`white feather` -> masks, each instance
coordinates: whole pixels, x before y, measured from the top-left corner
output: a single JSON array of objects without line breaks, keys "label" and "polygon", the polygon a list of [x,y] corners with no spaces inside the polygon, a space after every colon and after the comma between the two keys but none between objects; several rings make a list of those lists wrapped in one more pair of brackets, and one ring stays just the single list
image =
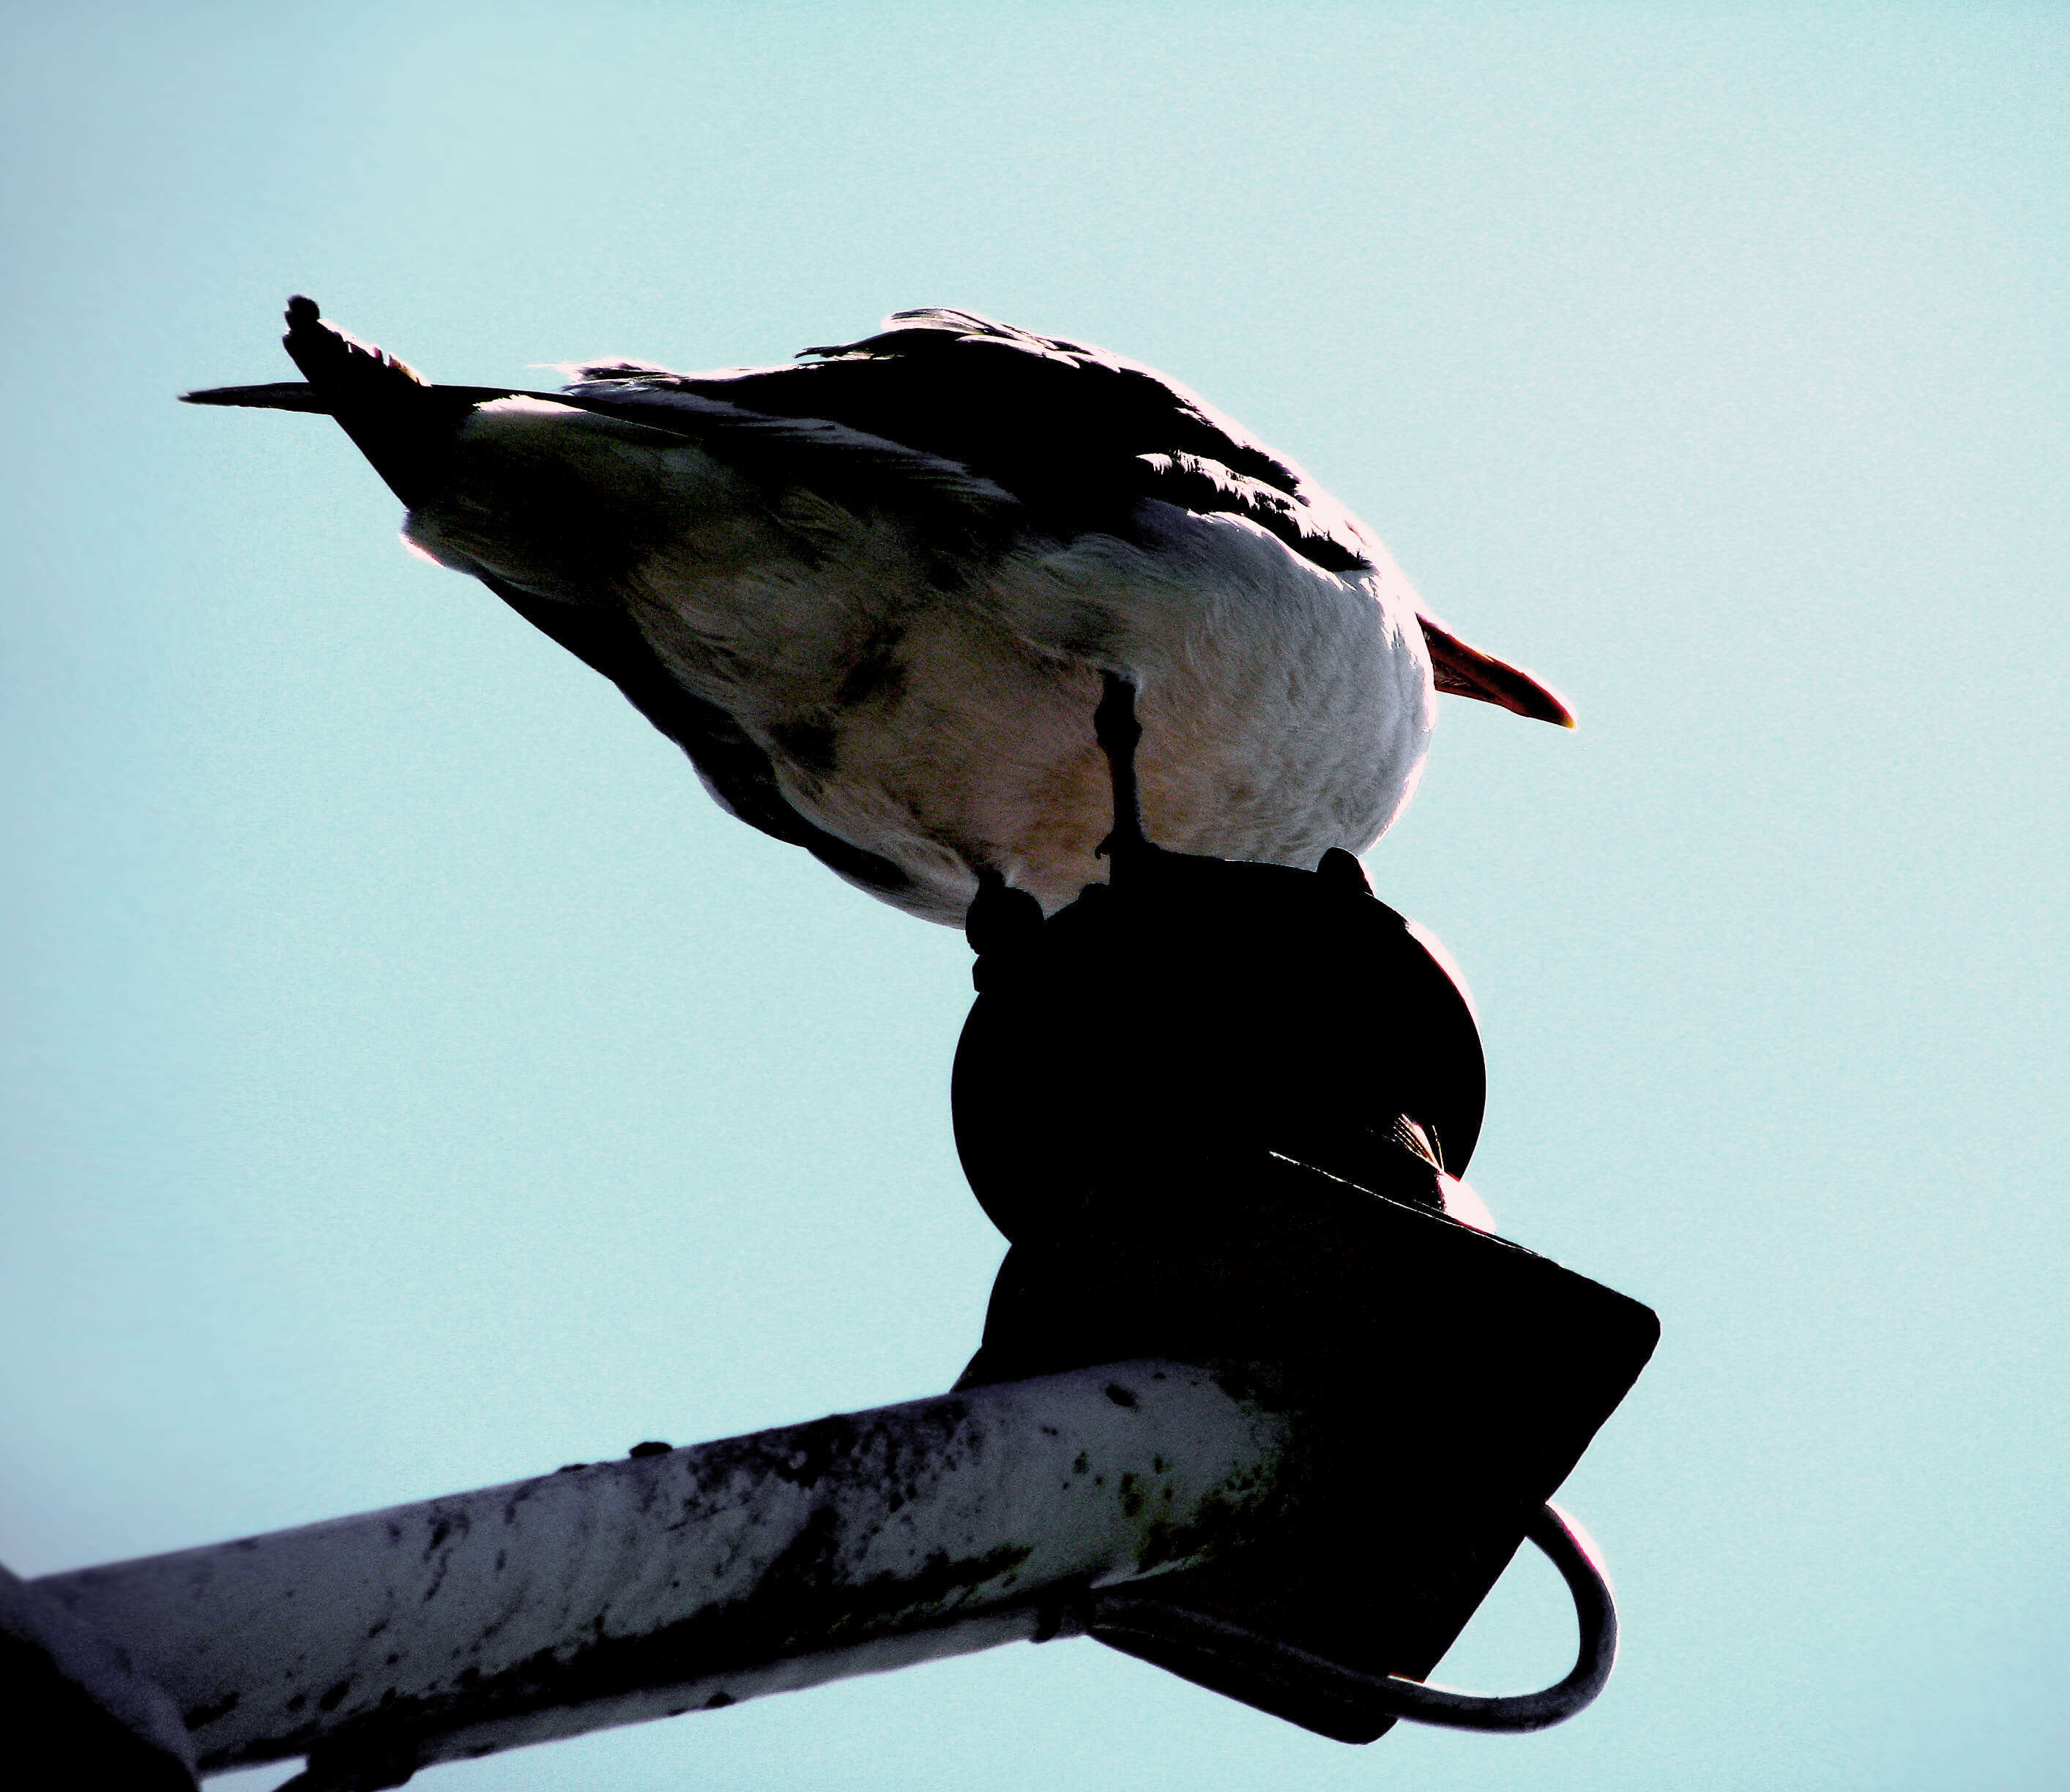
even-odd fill
[{"label": "white feather", "polygon": [[1111,823],[1107,769],[1090,729],[1102,669],[1130,674],[1139,683],[1142,805],[1151,838],[1184,851],[1311,867],[1332,845],[1363,851],[1397,818],[1420,775],[1436,711],[1430,663],[1409,582],[1368,537],[1375,569],[1339,575],[1317,567],[1248,520],[1148,503],[1131,540],[1093,533],[1063,544],[1033,536],[1000,558],[949,569],[902,516],[851,512],[799,486],[775,501],[684,437],[534,398],[485,405],[464,427],[448,488],[409,518],[405,539],[446,565],[494,576],[567,603],[623,605],[684,687],[727,711],[770,756],[784,797],[816,825],[906,869],[915,887],[891,900],[922,917],[960,925],[982,869],[996,869],[1053,910],[1106,873],[1094,850]]}]

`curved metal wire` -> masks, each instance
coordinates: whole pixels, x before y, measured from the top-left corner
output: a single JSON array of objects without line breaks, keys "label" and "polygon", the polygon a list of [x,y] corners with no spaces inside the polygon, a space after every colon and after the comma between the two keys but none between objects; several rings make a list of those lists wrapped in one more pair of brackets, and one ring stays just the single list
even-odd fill
[{"label": "curved metal wire", "polygon": [[1610,1677],[1617,1653],[1618,1626],[1612,1593],[1597,1549],[1584,1529],[1560,1508],[1548,1503],[1524,1533],[1558,1569],[1575,1602],[1581,1639],[1575,1667],[1557,1684],[1536,1692],[1503,1696],[1466,1693],[1399,1676],[1371,1675],[1213,1617],[1139,1596],[1110,1593],[1094,1598],[1088,1627],[1091,1635],[1131,1635],[1185,1644],[1293,1686],[1323,1687],[1372,1714],[1449,1728],[1497,1732],[1528,1732],[1549,1727],[1575,1715],[1597,1698]]}]

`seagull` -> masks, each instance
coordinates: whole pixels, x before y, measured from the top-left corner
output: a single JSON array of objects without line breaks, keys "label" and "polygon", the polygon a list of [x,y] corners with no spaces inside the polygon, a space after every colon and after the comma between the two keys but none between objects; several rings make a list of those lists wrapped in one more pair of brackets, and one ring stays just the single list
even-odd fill
[{"label": "seagull", "polygon": [[1571,727],[1566,704],[1532,675],[1471,646],[1431,615],[1377,537],[1299,469],[1173,379],[1115,353],[949,308],[899,312],[861,341],[804,350],[791,365],[689,374],[626,360],[565,365],[561,391],[440,385],[324,319],[311,299],[290,300],[284,345],[302,381],[186,393],[186,402],[331,415],[406,507],[405,545],[478,581],[607,679],[688,757],[722,807],[910,915],[960,926],[981,887],[1025,892],[1049,913],[1107,875],[1100,849],[1112,819],[1107,765],[1088,719],[1115,678],[1134,689],[1140,719],[1139,803],[1150,835],[1176,851],[1312,867],[1331,847],[1363,853],[1402,812],[1422,771],[1441,691]]}]

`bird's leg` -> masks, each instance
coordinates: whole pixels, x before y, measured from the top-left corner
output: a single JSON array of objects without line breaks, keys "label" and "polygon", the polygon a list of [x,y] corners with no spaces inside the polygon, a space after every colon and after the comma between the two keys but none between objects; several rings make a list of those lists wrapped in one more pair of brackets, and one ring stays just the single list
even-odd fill
[{"label": "bird's leg", "polygon": [[1117,872],[1131,859],[1139,861],[1152,849],[1143,830],[1135,758],[1143,732],[1135,712],[1136,688],[1132,680],[1111,671],[1102,671],[1102,696],[1094,712],[1095,736],[1109,763],[1112,794],[1113,821],[1111,830],[1096,849],[1096,855],[1112,858]]}]

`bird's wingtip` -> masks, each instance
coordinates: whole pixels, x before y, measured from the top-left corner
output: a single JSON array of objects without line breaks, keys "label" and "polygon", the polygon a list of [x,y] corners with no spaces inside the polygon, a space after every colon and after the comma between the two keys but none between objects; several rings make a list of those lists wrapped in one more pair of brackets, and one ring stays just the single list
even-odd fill
[{"label": "bird's wingtip", "polygon": [[288,382],[256,386],[197,390],[178,394],[178,402],[205,406],[258,408],[329,414],[332,409],[329,400],[314,387],[305,382]]}]

